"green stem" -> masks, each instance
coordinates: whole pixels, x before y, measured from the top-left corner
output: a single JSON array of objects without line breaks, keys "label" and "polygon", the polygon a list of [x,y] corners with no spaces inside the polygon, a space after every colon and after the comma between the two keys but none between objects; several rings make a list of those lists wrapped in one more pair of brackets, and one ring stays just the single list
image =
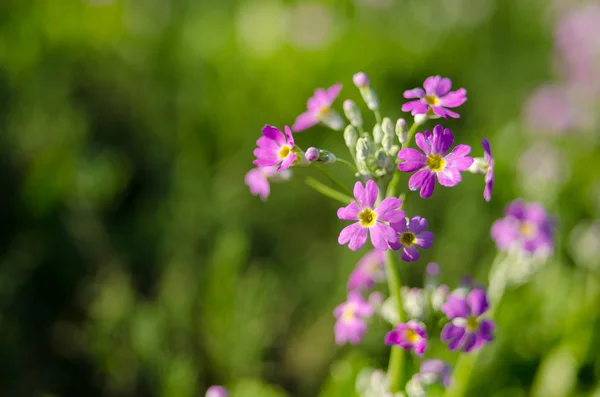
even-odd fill
[{"label": "green stem", "polygon": [[341,202],[347,205],[347,204],[351,203],[354,199],[347,195],[329,187],[312,177],[308,177],[304,180],[306,184],[318,192],[328,197]]},{"label": "green stem", "polygon": [[374,110],[374,112],[377,124],[380,124],[381,126],[382,121],[382,117],[381,112],[377,109],[378,110]]},{"label": "green stem", "polygon": [[407,139],[405,143],[403,144],[402,145],[402,149],[409,147],[411,143],[411,141],[417,129],[420,124],[414,123],[413,123],[407,134]]},{"label": "green stem", "polygon": [[392,179],[388,185],[386,192],[386,197],[395,197],[398,184],[399,184],[401,177],[401,173],[397,168],[394,172]]},{"label": "green stem", "polygon": [[315,167],[328,179],[335,185],[344,193],[348,195],[352,196],[352,192],[342,183],[330,173],[318,164],[314,164]]},{"label": "green stem", "polygon": [[346,160],[338,157],[336,161],[342,163],[346,165],[356,173],[357,172],[357,168],[353,164]]},{"label": "green stem", "polygon": [[[397,268],[396,262],[393,251],[389,249],[386,253],[386,259],[385,264],[389,293],[396,302],[397,307],[398,321],[403,323],[405,316],[400,289],[401,285],[401,280]],[[401,347],[392,345],[388,367],[388,374],[390,382],[390,390],[393,394],[399,391],[404,383],[405,370],[404,365],[405,352]]]}]

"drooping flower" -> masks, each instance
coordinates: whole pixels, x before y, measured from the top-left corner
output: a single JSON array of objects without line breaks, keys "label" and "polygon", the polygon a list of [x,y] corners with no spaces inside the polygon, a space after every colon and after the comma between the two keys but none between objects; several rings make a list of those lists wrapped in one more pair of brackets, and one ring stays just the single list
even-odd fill
[{"label": "drooping flower", "polygon": [[527,203],[518,199],[509,204],[505,210],[506,217],[498,220],[492,225],[491,234],[496,243],[497,247],[500,251],[508,251],[510,248],[515,247],[531,254],[539,254],[544,255],[548,254],[552,251],[554,246],[553,231],[554,226],[553,221],[544,208],[540,203]]},{"label": "drooping flower", "polygon": [[403,96],[407,99],[417,99],[406,103],[402,107],[402,111],[406,112],[410,111],[412,115],[425,114],[430,114],[445,118],[451,117],[456,118],[460,118],[459,114],[447,109],[457,107],[461,105],[467,100],[466,95],[466,91],[463,87],[456,91],[450,92],[452,85],[450,78],[443,78],[440,76],[431,76],[426,79],[423,85],[425,89],[417,88],[405,91]]},{"label": "drooping flower", "polygon": [[273,167],[257,167],[247,172],[244,179],[246,184],[249,188],[252,195],[258,195],[264,201],[267,199],[270,193],[270,181],[279,181],[289,179],[290,175],[291,175],[290,170],[285,170],[281,172],[277,172],[277,166]]},{"label": "drooping flower", "polygon": [[349,278],[347,287],[349,290],[360,289],[369,289],[376,283],[383,282],[385,279],[384,262],[385,264],[385,254],[381,251],[375,250],[371,250],[360,259]]},{"label": "drooping flower", "polygon": [[402,249],[402,259],[407,262],[411,262],[416,261],[420,258],[420,254],[416,247],[427,249],[432,246],[434,237],[433,233],[429,231],[424,231],[427,227],[427,223],[426,219],[419,216],[412,217],[412,219],[390,224],[398,234],[399,238],[397,242],[390,244],[390,248],[394,250],[398,250]]},{"label": "drooping flower", "polygon": [[331,106],[339,94],[342,88],[342,84],[338,83],[325,90],[321,88],[316,89],[313,96],[307,100],[307,111],[299,115],[296,119],[292,127],[293,132],[299,132],[307,129],[321,122],[332,128],[337,130],[344,127],[344,122],[341,117],[336,111],[331,109]]},{"label": "drooping flower", "polygon": [[216,385],[208,388],[205,396],[208,397],[227,397],[229,394],[228,390],[222,386],[216,386]]},{"label": "drooping flower", "polygon": [[334,311],[334,315],[337,319],[334,329],[336,343],[340,345],[349,342],[352,344],[358,344],[362,339],[367,328],[364,319],[370,317],[373,312],[371,305],[365,301],[360,292],[356,291],[351,291],[348,295],[347,301],[337,306]]},{"label": "drooping flower", "polygon": [[450,350],[456,350],[460,349],[466,352],[479,349],[486,343],[491,342],[494,338],[493,333],[496,326],[492,320],[479,318],[488,310],[489,305],[485,291],[482,289],[474,289],[465,297],[452,294],[448,296],[446,303],[442,306],[442,310],[450,321],[443,329],[441,335],[441,340],[447,343]]},{"label": "drooping flower", "polygon": [[399,346],[405,350],[413,350],[417,355],[421,356],[423,355],[427,345],[427,336],[424,324],[421,323],[414,320],[412,320],[407,323],[400,323],[391,331],[386,334],[385,341],[386,345],[395,345]]},{"label": "drooping flower", "polygon": [[285,136],[280,130],[273,126],[265,125],[262,130],[263,136],[257,140],[258,147],[253,151],[256,158],[253,163],[259,167],[274,166],[279,165],[276,171],[282,171],[290,167],[297,157],[297,154],[293,151],[294,147],[294,141],[290,128],[285,126]]},{"label": "drooping flower", "polygon": [[485,181],[486,185],[484,191],[484,199],[489,202],[491,198],[493,188],[494,178],[494,160],[491,151],[491,147],[488,139],[484,138],[482,141],[482,145],[484,150],[484,158],[487,163],[487,170],[485,174]]},{"label": "drooping flower", "polygon": [[375,208],[375,203],[378,197],[379,191],[376,183],[369,179],[364,187],[361,182],[356,182],[354,189],[354,196],[356,200],[347,206],[339,209],[337,213],[339,219],[344,220],[352,220],[356,222],[344,228],[340,233],[338,240],[339,244],[343,245],[347,244],[351,250],[359,250],[365,243],[369,233],[373,246],[378,250],[387,250],[390,243],[396,243],[398,239],[397,233],[387,222],[392,223],[401,221],[405,216],[405,212],[399,209],[403,202],[398,198],[386,198]]},{"label": "drooping flower", "polygon": [[434,190],[436,176],[439,183],[443,186],[449,187],[454,186],[462,180],[460,172],[467,170],[474,160],[467,156],[471,150],[470,146],[462,144],[456,146],[450,153],[446,155],[454,140],[453,134],[449,129],[445,129],[440,125],[436,125],[433,130],[433,134],[426,130],[423,134],[417,133],[415,139],[417,144],[424,154],[413,148],[406,148],[399,151],[398,157],[402,162],[398,165],[399,171],[408,172],[418,171],[409,178],[409,189],[412,191],[420,189],[420,197],[425,198],[430,197]]}]

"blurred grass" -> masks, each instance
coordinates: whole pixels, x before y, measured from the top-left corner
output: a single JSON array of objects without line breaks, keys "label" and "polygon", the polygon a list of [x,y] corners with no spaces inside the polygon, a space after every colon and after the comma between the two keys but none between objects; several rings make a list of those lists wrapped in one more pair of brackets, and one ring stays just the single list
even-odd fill
[{"label": "blurred grass", "polygon": [[[498,341],[487,350],[469,396],[600,396],[598,263],[582,266],[575,261],[568,233],[583,220],[600,217],[597,131],[547,141],[563,153],[567,180],[550,180],[548,190],[533,189],[517,159],[534,140],[520,123],[521,106],[528,93],[555,74],[551,64],[553,17],[545,1],[444,0],[283,2],[277,0],[200,2],[188,0],[107,1],[4,0],[0,5],[0,142],[2,173],[0,288],[0,396],[198,396],[214,382],[231,386],[234,396],[349,396],[354,392],[354,376],[363,365],[384,366],[387,352],[380,342],[385,327],[374,325],[363,347],[335,347],[332,310],[344,297],[346,278],[360,255],[338,246],[335,238],[341,226],[334,215],[338,206],[304,187],[304,169],[289,183],[275,185],[267,204],[250,195],[243,183],[262,124],[290,125],[315,88],[343,82],[342,96],[360,101],[350,77],[360,69],[368,73],[379,94],[385,116],[401,117],[402,91],[419,85],[430,74],[443,74],[468,90],[469,101],[461,108],[462,119],[446,122],[461,142],[471,144],[478,154],[482,135],[490,138],[496,158],[496,190],[491,204],[483,202],[481,179],[469,177],[456,189],[441,189],[427,202],[408,195],[407,212],[427,217],[437,241],[420,262],[402,267],[403,279],[418,286],[427,260],[440,262],[444,281],[455,286],[460,276],[469,272],[484,282],[495,252],[488,230],[507,202],[519,196],[542,201],[559,220],[559,244],[555,258],[530,284],[509,291],[499,313]],[[344,154],[343,139],[335,133],[320,127],[295,136],[300,147],[319,146]],[[353,178],[338,164],[331,166],[349,186]]]}]

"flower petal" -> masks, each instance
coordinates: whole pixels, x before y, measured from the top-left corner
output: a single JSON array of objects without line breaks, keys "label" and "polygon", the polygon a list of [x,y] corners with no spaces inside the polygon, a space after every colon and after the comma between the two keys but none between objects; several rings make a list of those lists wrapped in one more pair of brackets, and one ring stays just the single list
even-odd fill
[{"label": "flower petal", "polygon": [[350,241],[362,228],[359,222],[356,222],[343,228],[338,237],[338,242],[340,245],[344,245],[350,242]]},{"label": "flower petal", "polygon": [[416,245],[424,249],[426,249],[430,248],[433,244],[434,235],[431,231],[426,231],[417,236],[415,244]]},{"label": "flower petal", "polygon": [[466,318],[469,316],[470,312],[469,308],[465,299],[456,295],[451,294],[447,298],[446,302],[442,306],[442,312],[451,320],[458,318]]},{"label": "flower petal", "polygon": [[421,88],[417,88],[413,89],[404,91],[403,96],[407,99],[422,98],[426,95],[425,94],[424,90]]},{"label": "flower petal", "polygon": [[374,208],[375,203],[378,197],[379,189],[376,183],[372,180],[367,180],[365,189],[364,202],[361,203],[361,205],[364,209],[365,207]]},{"label": "flower petal", "polygon": [[417,235],[423,232],[427,227],[427,221],[426,219],[419,216],[416,216],[411,219],[410,220],[408,224],[408,230],[416,234]]},{"label": "flower petal", "polygon": [[398,240],[398,236],[395,232],[390,226],[377,222],[376,224],[369,228],[370,235],[372,243],[376,250],[384,251],[389,248],[388,243],[393,243]]},{"label": "flower petal", "polygon": [[475,333],[468,333],[466,337],[464,342],[463,349],[464,352],[470,352],[473,348],[475,345],[477,341],[477,334]]},{"label": "flower petal", "polygon": [[361,225],[357,223],[358,228],[359,228],[357,232],[353,235],[348,245],[349,249],[353,251],[356,251],[363,247],[366,242],[368,235],[368,228],[364,228],[360,226]]},{"label": "flower petal", "polygon": [[308,110],[310,111],[305,112],[296,117],[294,124],[292,126],[292,130],[295,132],[300,132],[316,125],[319,121],[317,115],[314,111]]},{"label": "flower petal", "polygon": [[265,125],[262,130],[263,135],[268,138],[275,141],[280,146],[285,144],[286,143],[284,134],[278,129],[276,127],[269,125]]},{"label": "flower petal", "polygon": [[428,168],[424,168],[411,176],[408,183],[410,191],[414,191],[422,187],[426,180],[434,177],[432,172]]},{"label": "flower petal", "polygon": [[338,218],[342,220],[357,220],[360,209],[357,203],[353,201],[353,202],[346,206],[338,209],[337,214]]},{"label": "flower petal", "polygon": [[467,100],[466,95],[466,90],[463,88],[459,88],[461,89],[449,93],[442,98],[440,98],[440,104],[445,107],[449,107],[452,108],[457,107],[463,104]]},{"label": "flower petal", "polygon": [[416,261],[420,258],[420,254],[416,247],[414,245],[410,247],[404,246],[402,252],[401,256],[402,260],[406,261],[407,262],[412,262]]},{"label": "flower petal", "polygon": [[326,94],[327,102],[330,106],[332,104],[339,94],[340,93],[343,86],[341,83],[337,83],[332,86],[328,88]]},{"label": "flower petal", "polygon": [[436,173],[438,181],[442,186],[451,187],[457,185],[462,179],[461,174],[455,169],[451,168],[447,168],[440,172]]},{"label": "flower petal", "polygon": [[452,133],[449,128],[444,128],[439,124],[434,127],[433,131],[432,146],[432,153],[437,154],[444,156],[448,150],[452,145],[454,138]]},{"label": "flower petal", "polygon": [[484,290],[480,289],[474,289],[468,294],[467,299],[468,304],[470,308],[470,312],[471,316],[478,317],[488,310],[489,306],[486,294]]},{"label": "flower petal", "polygon": [[415,141],[417,145],[425,154],[427,157],[431,152],[431,142],[421,133],[417,133],[415,136]]},{"label": "flower petal", "polygon": [[436,94],[438,97],[442,97],[449,93],[451,89],[452,85],[451,79],[447,78],[441,78],[439,82],[436,90]]},{"label": "flower petal", "polygon": [[410,172],[415,171],[422,168],[426,165],[426,156],[421,153],[415,149],[411,148],[405,148],[400,150],[398,154],[398,158],[403,161],[398,165],[398,170],[405,172]]},{"label": "flower petal", "polygon": [[285,170],[289,168],[297,158],[297,154],[295,153],[291,153],[284,159],[277,171],[280,172]]},{"label": "flower petal", "polygon": [[285,133],[287,140],[287,144],[293,148],[295,145],[293,137],[292,132],[289,126],[286,125],[285,128]]},{"label": "flower petal", "polygon": [[437,75],[439,76],[431,76],[427,78],[424,82],[423,87],[425,88],[426,94],[430,95],[431,94],[435,94],[437,90],[437,88],[441,79],[441,76]]},{"label": "flower petal", "polygon": [[418,114],[426,114],[429,107],[426,103],[421,102],[421,100],[414,100],[416,101],[411,101],[404,104],[402,106],[401,110],[404,112],[411,112],[413,115]]},{"label": "flower petal", "polygon": [[379,220],[392,223],[393,222],[399,222],[405,219],[405,212],[400,209],[402,205],[402,200],[398,198],[393,197],[384,199],[374,211],[377,215]]}]

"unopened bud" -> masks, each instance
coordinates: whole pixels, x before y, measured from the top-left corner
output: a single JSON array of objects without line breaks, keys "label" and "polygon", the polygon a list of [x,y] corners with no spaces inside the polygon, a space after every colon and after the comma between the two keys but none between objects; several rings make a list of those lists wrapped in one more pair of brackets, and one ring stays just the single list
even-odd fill
[{"label": "unopened bud", "polygon": [[368,174],[367,162],[369,155],[369,145],[367,139],[362,137],[357,140],[356,147],[356,161],[357,167],[360,173],[364,174]]},{"label": "unopened bud", "polygon": [[376,154],[377,163],[383,170],[387,169],[390,164],[390,160],[384,150],[380,149],[381,150],[378,150]]},{"label": "unopened bud", "polygon": [[351,100],[345,100],[343,104],[344,114],[345,112],[346,117],[354,127],[358,128],[362,127],[363,123],[362,116],[355,102]]},{"label": "unopened bud", "polygon": [[307,149],[305,153],[305,157],[307,161],[312,162],[319,160],[319,151],[317,148],[311,147]]},{"label": "unopened bud", "polygon": [[336,156],[332,153],[328,151],[324,150],[319,150],[318,155],[319,153],[319,157],[318,162],[329,163],[333,163],[337,160]]},{"label": "unopened bud", "polygon": [[404,119],[401,118],[397,120],[395,130],[396,135],[400,143],[403,144],[407,142],[408,136],[407,137],[408,130],[406,122]]},{"label": "unopened bud", "polygon": [[368,85],[369,85],[370,81],[368,76],[363,72],[357,72],[359,73],[354,74],[353,79],[354,84],[359,88],[362,88]]},{"label": "unopened bud", "polygon": [[378,124],[376,124],[373,130],[373,137],[374,141],[376,144],[380,144],[382,140],[383,136],[383,131],[380,125]]},{"label": "unopened bud", "polygon": [[386,134],[386,135],[383,136],[382,141],[382,146],[384,151],[389,154],[391,151],[394,145],[395,139],[394,135],[390,136]]},{"label": "unopened bud", "polygon": [[348,125],[345,129],[344,134],[344,138],[346,146],[351,150],[355,150],[358,137],[358,133],[355,127],[351,125]]},{"label": "unopened bud", "polygon": [[391,119],[387,117],[384,117],[381,126],[382,129],[384,134],[393,138],[395,133],[394,129],[394,125]]}]

